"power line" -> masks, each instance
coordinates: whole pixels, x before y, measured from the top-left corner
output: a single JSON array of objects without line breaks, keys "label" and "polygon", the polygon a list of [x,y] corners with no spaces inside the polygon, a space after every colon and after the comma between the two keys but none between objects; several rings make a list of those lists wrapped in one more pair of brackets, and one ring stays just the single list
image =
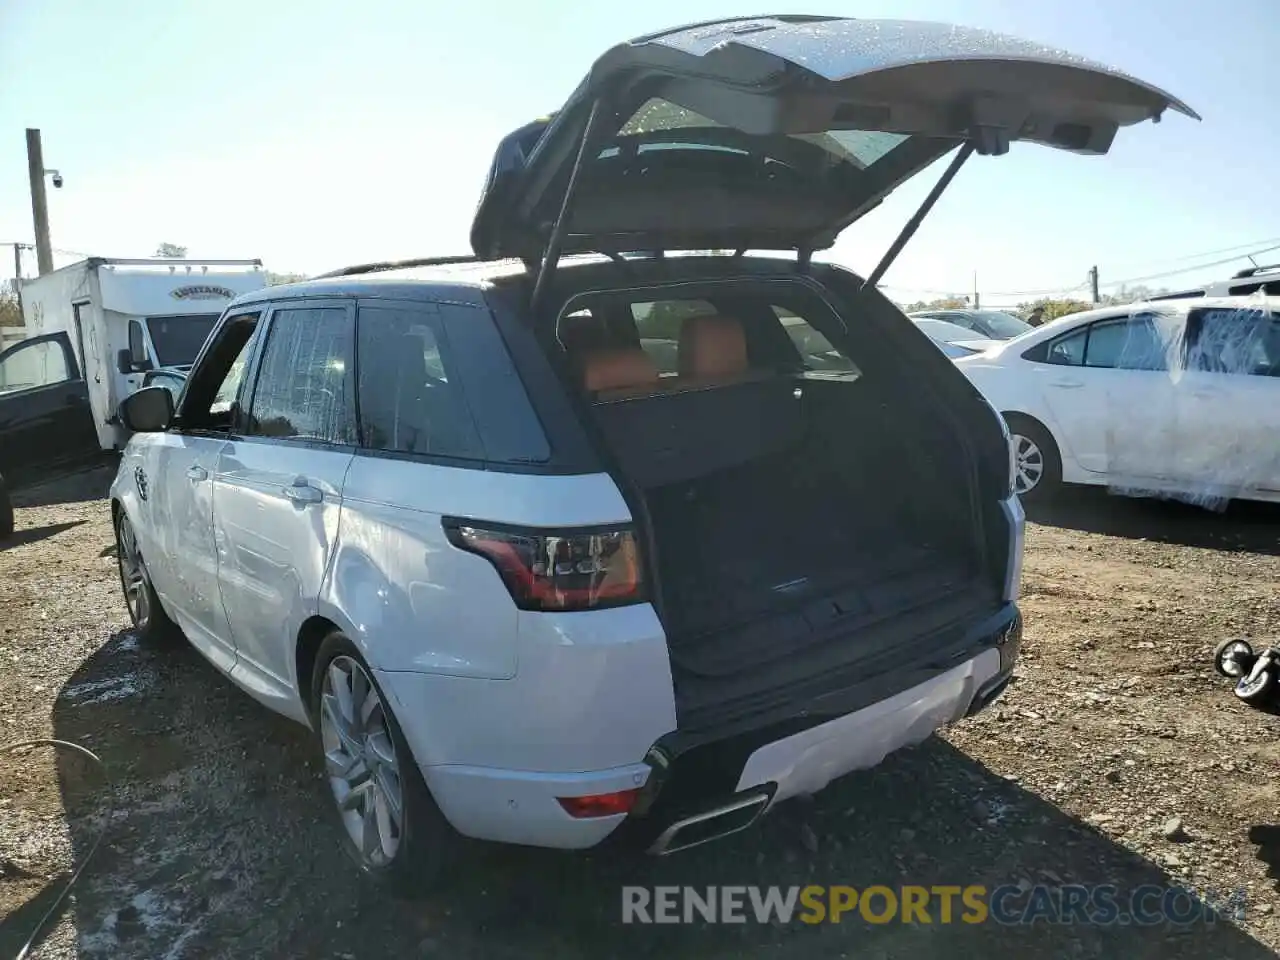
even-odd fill
[{"label": "power line", "polygon": [[[1137,261],[1128,265],[1147,265],[1165,263],[1177,263],[1244,250],[1257,252],[1254,248],[1266,245],[1280,244],[1280,237],[1273,237],[1227,247],[1176,257],[1163,258],[1147,261]],[[1247,256],[1247,253],[1238,253],[1239,257]]]},{"label": "power line", "polygon": [[[1273,238],[1271,245],[1259,248],[1254,247],[1227,257],[1175,269],[1138,276],[1100,282],[1099,287],[1112,288],[1134,285],[1222,266],[1250,257],[1280,250],[1280,238]],[[1087,280],[1073,286],[1065,285],[1035,289],[996,291],[982,291],[984,298],[1026,297],[1040,297],[1051,296],[1083,290],[1090,284]],[[939,296],[956,296],[956,290],[901,287],[890,285],[882,285],[884,289],[900,293],[909,293]],[[1216,252],[1243,249],[1245,245],[1239,247],[1223,248]],[[1191,256],[1164,261],[1169,262],[1191,259]],[[1211,253],[1203,253],[1194,256],[1201,257]]]},{"label": "power line", "polygon": [[1104,286],[1121,286],[1146,282],[1225,265],[1236,261],[1246,256],[1262,254],[1280,249],[1280,243],[1266,248],[1252,250],[1249,254],[1242,254],[1207,263],[1199,264],[1189,267],[1116,281],[1108,281]]}]

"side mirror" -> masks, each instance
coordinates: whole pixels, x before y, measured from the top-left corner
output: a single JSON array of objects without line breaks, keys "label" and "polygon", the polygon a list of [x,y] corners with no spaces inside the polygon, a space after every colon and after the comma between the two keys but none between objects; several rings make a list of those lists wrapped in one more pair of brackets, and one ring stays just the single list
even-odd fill
[{"label": "side mirror", "polygon": [[128,348],[121,348],[117,354],[117,368],[121,374],[126,375],[152,370],[153,364],[144,356],[138,357]]},{"label": "side mirror", "polygon": [[173,421],[175,408],[173,394],[165,387],[154,386],[141,389],[127,397],[120,403],[118,412],[121,421],[129,432],[161,432],[167,429]]}]

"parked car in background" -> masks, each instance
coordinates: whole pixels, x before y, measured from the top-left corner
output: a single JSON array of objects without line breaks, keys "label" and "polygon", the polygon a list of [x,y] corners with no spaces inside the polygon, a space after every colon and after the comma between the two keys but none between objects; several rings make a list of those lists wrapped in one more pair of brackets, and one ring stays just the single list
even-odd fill
[{"label": "parked car in background", "polygon": [[1280,298],[1210,298],[1143,303],[1079,313],[1054,321],[979,356],[957,359],[956,364],[1007,420],[1016,464],[1016,489],[1023,498],[1049,497],[1061,483],[1093,484],[1218,502],[1229,498],[1280,501]]},{"label": "parked car in background", "polygon": [[1020,135],[1074,152],[1106,154],[1119,129],[1188,108],[1147,84],[1039,44],[943,24],[785,16],[720,21],[659,33],[607,51],[555,118],[526,125],[500,142],[471,230],[475,263],[428,261],[366,265],[240,297],[219,321],[180,391],[142,388],[120,406],[132,436],[110,493],[122,583],[131,617],[148,640],[175,624],[214,665],[262,703],[312,728],[346,847],[364,872],[401,881],[444,869],[453,835],[549,847],[591,848],[625,826],[664,854],[744,829],[780,800],[809,793],[992,702],[1011,678],[1021,634],[1017,597],[1024,527],[1001,418],[871,282],[810,257],[897,187],[949,153],[1002,155]]},{"label": "parked car in background", "polygon": [[0,353],[0,472],[4,473],[11,488],[47,476],[49,472],[93,459],[101,453],[90,407],[89,388],[77,362],[70,336],[64,331],[23,339]]},{"label": "parked car in background", "polygon": [[1149,302],[1210,297],[1241,296],[1261,295],[1266,296],[1280,296],[1280,264],[1269,264],[1242,269],[1226,280],[1216,281],[1202,286],[1159,294],[1149,298]]},{"label": "parked car in background", "polygon": [[981,338],[970,328],[961,326],[942,320],[913,317],[913,322],[923,332],[949,357],[955,358],[977,354],[997,345],[1002,341]]},{"label": "parked car in background", "polygon": [[141,386],[145,387],[152,386],[161,386],[168,390],[174,397],[175,403],[186,380],[187,375],[186,371],[179,369],[160,369],[149,371],[144,375]]},{"label": "parked car in background", "polygon": [[943,321],[969,330],[981,338],[991,340],[1007,340],[1025,333],[1035,328],[1026,321],[1006,312],[993,310],[944,309],[913,312],[908,314],[912,319],[929,319]]}]

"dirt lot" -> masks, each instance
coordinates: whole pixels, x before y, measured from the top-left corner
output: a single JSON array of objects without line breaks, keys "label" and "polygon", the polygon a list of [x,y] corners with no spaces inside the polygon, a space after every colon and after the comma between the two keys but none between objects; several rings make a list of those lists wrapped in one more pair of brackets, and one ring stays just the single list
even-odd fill
[{"label": "dirt lot", "polygon": [[[82,760],[42,753],[0,759],[0,956],[11,956],[101,828],[106,836],[64,915],[37,952],[45,957],[547,957],[984,957],[1268,957],[1280,943],[1280,893],[1263,857],[1280,862],[1280,842],[1250,840],[1251,829],[1280,823],[1280,719],[1241,706],[1208,665],[1212,645],[1227,634],[1280,638],[1280,511],[1248,508],[1217,517],[1191,508],[1091,495],[1075,496],[1031,527],[1024,581],[1026,644],[1018,681],[994,708],[872,771],[837,782],[813,802],[786,803],[753,832],[664,860],[491,849],[429,902],[405,903],[360,887],[337,847],[307,732],[270,715],[228,684],[190,650],[148,651],[128,633],[112,555],[104,471],[28,490],[19,500],[17,537],[0,552],[0,742],[48,735],[83,743],[105,758],[115,783],[110,793]],[[1244,919],[1185,926],[868,925],[623,926],[619,920],[622,884],[1031,884],[1059,882],[1184,885],[1245,893]],[[1180,817],[1185,835],[1166,840],[1173,817]]]}]

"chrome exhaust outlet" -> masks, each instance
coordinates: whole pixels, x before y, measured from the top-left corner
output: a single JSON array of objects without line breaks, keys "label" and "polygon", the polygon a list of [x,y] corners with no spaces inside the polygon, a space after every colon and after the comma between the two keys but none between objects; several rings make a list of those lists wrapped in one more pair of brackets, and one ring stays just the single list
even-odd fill
[{"label": "chrome exhaust outlet", "polygon": [[761,816],[769,804],[771,796],[769,791],[760,791],[737,799],[725,805],[680,819],[665,829],[648,849],[649,854],[663,856],[719,839],[752,826]]}]

